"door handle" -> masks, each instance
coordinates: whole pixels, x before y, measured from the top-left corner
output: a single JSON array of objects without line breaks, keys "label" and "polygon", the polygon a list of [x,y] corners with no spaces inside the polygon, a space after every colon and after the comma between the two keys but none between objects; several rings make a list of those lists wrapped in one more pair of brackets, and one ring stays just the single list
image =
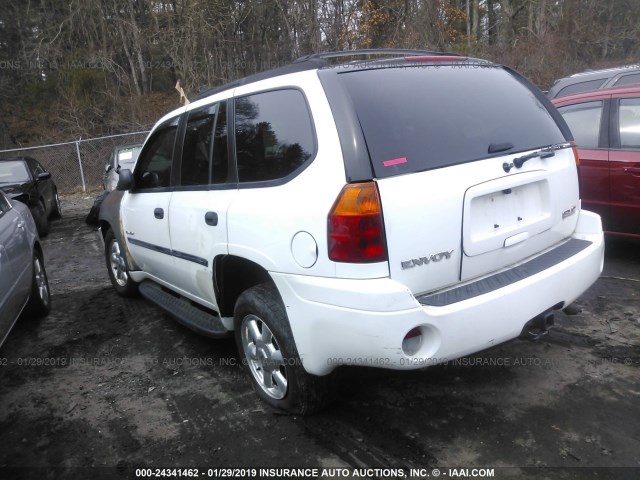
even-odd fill
[{"label": "door handle", "polygon": [[635,176],[640,176],[640,168],[635,167],[628,167],[623,169],[624,173],[626,173]]},{"label": "door handle", "polygon": [[205,221],[207,225],[213,226],[217,226],[218,224],[218,214],[215,212],[207,212],[205,215]]},{"label": "door handle", "polygon": [[155,208],[154,211],[154,217],[157,219],[163,219],[164,217],[164,210],[161,208]]}]

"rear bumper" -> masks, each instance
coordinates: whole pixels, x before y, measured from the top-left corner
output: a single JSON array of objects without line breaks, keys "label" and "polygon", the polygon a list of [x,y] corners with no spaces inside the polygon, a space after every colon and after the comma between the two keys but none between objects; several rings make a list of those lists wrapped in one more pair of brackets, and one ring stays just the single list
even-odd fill
[{"label": "rear bumper", "polygon": [[[307,372],[318,375],[328,374],[339,365],[357,365],[406,370],[415,369],[446,362],[493,346],[518,337],[527,322],[552,307],[571,303],[596,281],[603,269],[604,239],[599,215],[582,210],[576,231],[570,241],[581,240],[584,248],[559,256],[560,260],[528,275],[519,274],[513,281],[497,283],[494,289],[485,289],[473,296],[463,295],[459,301],[441,300],[431,305],[421,304],[406,287],[389,278],[366,280],[344,280],[271,273],[285,303],[299,354]],[[406,334],[416,328],[420,329],[422,336],[420,347],[414,355],[406,355],[401,347]],[[428,296],[421,301],[428,303]]]}]

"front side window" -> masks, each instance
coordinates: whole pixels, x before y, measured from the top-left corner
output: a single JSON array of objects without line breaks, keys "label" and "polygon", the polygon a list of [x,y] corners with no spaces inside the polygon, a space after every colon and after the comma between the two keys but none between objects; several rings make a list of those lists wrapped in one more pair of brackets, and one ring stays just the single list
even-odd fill
[{"label": "front side window", "polygon": [[138,189],[165,188],[170,186],[171,178],[171,170],[173,158],[173,152],[177,129],[178,118],[176,117],[158,129],[148,141],[141,154],[135,173],[135,184]]},{"label": "front side window", "polygon": [[603,101],[593,101],[562,107],[558,109],[564,118],[574,136],[576,143],[579,148],[598,148],[603,105]]},{"label": "front side window", "polygon": [[640,98],[636,98],[632,99],[621,99],[619,103],[619,126],[620,144],[622,148],[640,148]]},{"label": "front side window", "polygon": [[266,92],[235,99],[235,133],[238,174],[240,183],[278,180],[294,173],[312,158],[315,148],[315,138],[311,119],[305,98],[299,90],[279,90]]}]

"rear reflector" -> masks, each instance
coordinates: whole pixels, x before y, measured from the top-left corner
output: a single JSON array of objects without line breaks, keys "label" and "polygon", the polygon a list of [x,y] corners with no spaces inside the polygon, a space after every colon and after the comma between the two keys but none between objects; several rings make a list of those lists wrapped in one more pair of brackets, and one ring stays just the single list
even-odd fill
[{"label": "rear reflector", "polygon": [[328,217],[328,241],[329,259],[337,262],[368,263],[386,261],[387,255],[380,199],[376,184],[372,182],[347,185],[342,189],[331,210]]}]

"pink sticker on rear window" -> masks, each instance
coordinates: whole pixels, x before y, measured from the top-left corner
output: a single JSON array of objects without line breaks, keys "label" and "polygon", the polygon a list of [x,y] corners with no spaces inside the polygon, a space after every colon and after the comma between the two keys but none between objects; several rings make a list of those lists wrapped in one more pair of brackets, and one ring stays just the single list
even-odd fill
[{"label": "pink sticker on rear window", "polygon": [[384,167],[388,167],[405,163],[409,162],[408,161],[406,157],[401,157],[395,159],[383,161],[383,165]]}]

